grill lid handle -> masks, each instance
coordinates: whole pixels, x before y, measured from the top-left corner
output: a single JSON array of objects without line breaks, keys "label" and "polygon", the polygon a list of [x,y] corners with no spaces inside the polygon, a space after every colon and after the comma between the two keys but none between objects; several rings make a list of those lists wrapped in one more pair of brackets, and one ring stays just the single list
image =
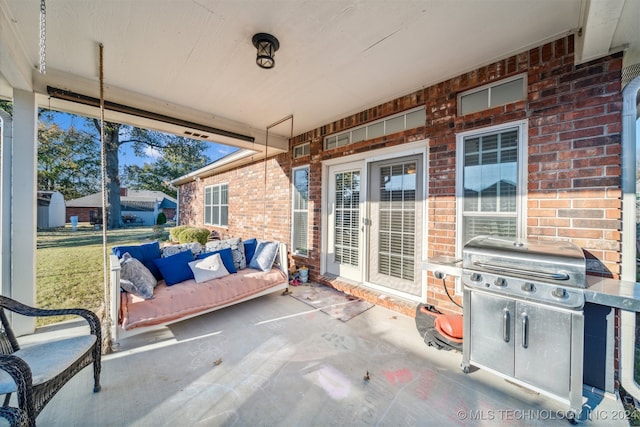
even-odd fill
[{"label": "grill lid handle", "polygon": [[478,267],[483,268],[490,271],[503,273],[512,274],[526,275],[544,279],[558,280],[559,281],[569,280],[570,278],[569,274],[565,272],[549,273],[511,267],[501,266],[497,266],[490,264],[477,261],[474,261],[473,264]]}]

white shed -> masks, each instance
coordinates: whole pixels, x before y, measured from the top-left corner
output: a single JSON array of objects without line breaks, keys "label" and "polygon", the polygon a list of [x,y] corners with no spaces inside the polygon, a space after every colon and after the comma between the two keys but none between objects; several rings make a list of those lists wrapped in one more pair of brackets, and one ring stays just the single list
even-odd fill
[{"label": "white shed", "polygon": [[54,191],[38,191],[37,196],[37,229],[44,229],[62,227],[65,225],[66,206],[64,197],[60,192]]}]

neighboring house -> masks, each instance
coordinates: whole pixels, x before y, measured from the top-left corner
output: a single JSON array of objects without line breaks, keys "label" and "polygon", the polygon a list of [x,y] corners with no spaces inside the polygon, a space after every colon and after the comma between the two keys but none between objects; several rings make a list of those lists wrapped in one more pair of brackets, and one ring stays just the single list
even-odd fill
[{"label": "neighboring house", "polygon": [[37,229],[46,229],[59,227],[63,227],[66,223],[65,218],[65,202],[64,197],[60,192],[54,191],[38,191],[37,196]]},{"label": "neighboring house", "polygon": [[[123,224],[130,224],[150,226],[155,224],[158,213],[161,211],[165,213],[167,219],[171,219],[175,216],[177,207],[176,200],[162,192],[157,191],[139,190],[133,190],[121,188],[121,195],[120,199],[122,220]],[[96,193],[73,200],[67,201],[67,218],[77,215],[80,222],[88,222],[93,223],[100,222],[102,207],[102,193]]]},{"label": "neighboring house", "polygon": [[[354,284],[364,292],[371,289],[409,301],[425,301],[447,311],[460,311],[445,296],[442,285],[422,271],[422,260],[439,254],[460,257],[463,244],[477,234],[496,233],[515,238],[551,238],[572,240],[587,252],[589,273],[620,278],[621,176],[621,52],[580,65],[574,65],[574,36],[567,36],[421,89],[293,137],[288,153],[232,168],[225,161],[222,168],[205,167],[173,182],[179,189],[179,224],[203,225],[227,235],[276,239],[289,243],[294,264],[309,266],[311,281]],[[453,291],[454,281],[447,281]]]}]

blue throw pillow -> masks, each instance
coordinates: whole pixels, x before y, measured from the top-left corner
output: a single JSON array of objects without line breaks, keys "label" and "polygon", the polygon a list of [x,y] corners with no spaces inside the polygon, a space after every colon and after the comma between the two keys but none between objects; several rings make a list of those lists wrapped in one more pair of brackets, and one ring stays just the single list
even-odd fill
[{"label": "blue throw pillow", "polygon": [[243,241],[244,245],[245,253],[246,263],[248,266],[250,262],[253,257],[255,250],[257,246],[257,238],[254,238]]},{"label": "blue throw pillow", "polygon": [[192,278],[194,278],[193,272],[188,263],[194,260],[191,251],[185,251],[168,257],[156,259],[153,261],[160,271],[168,287]]},{"label": "blue throw pillow", "polygon": [[197,255],[196,259],[203,259],[215,254],[219,253],[223,263],[225,267],[229,273],[238,273],[234,263],[233,256],[231,248],[226,248],[215,251],[207,252]]},{"label": "blue throw pillow", "polygon": [[128,252],[132,257],[138,259],[153,274],[156,279],[162,279],[160,271],[154,263],[153,260],[161,257],[159,242],[158,241],[145,244],[128,246],[116,246],[112,248],[112,253],[122,260],[123,255]]},{"label": "blue throw pillow", "polygon": [[263,271],[269,271],[272,267],[278,252],[279,244],[276,242],[272,242],[260,241],[257,245],[255,252],[249,264],[249,267]]}]

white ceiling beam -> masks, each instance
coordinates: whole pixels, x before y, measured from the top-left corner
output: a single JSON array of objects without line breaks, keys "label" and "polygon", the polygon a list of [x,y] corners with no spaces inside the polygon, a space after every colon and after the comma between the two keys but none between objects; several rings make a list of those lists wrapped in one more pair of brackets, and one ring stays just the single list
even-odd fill
[{"label": "white ceiling beam", "polygon": [[582,14],[581,25],[576,40],[576,49],[575,62],[578,64],[590,61],[607,55],[624,48],[624,46],[612,46],[614,35],[620,20],[625,0],[585,0],[582,6]]},{"label": "white ceiling beam", "polygon": [[[136,93],[105,83],[105,101],[175,119],[254,138],[253,142],[227,136],[201,131],[197,128],[173,123],[157,118],[143,117],[134,113],[119,112],[105,109],[106,120],[202,140],[260,152],[264,152],[267,143],[265,130],[256,129],[251,126],[198,110],[173,103],[169,101]],[[99,99],[99,82],[55,70],[49,69],[46,75],[34,74],[34,91],[39,94],[38,99],[39,106],[89,117],[99,117],[99,108],[50,96],[47,90],[48,86],[92,98]],[[268,143],[270,151],[288,152],[288,137],[270,133]],[[186,130],[200,134],[207,134],[209,138],[198,138],[185,134]]]}]

